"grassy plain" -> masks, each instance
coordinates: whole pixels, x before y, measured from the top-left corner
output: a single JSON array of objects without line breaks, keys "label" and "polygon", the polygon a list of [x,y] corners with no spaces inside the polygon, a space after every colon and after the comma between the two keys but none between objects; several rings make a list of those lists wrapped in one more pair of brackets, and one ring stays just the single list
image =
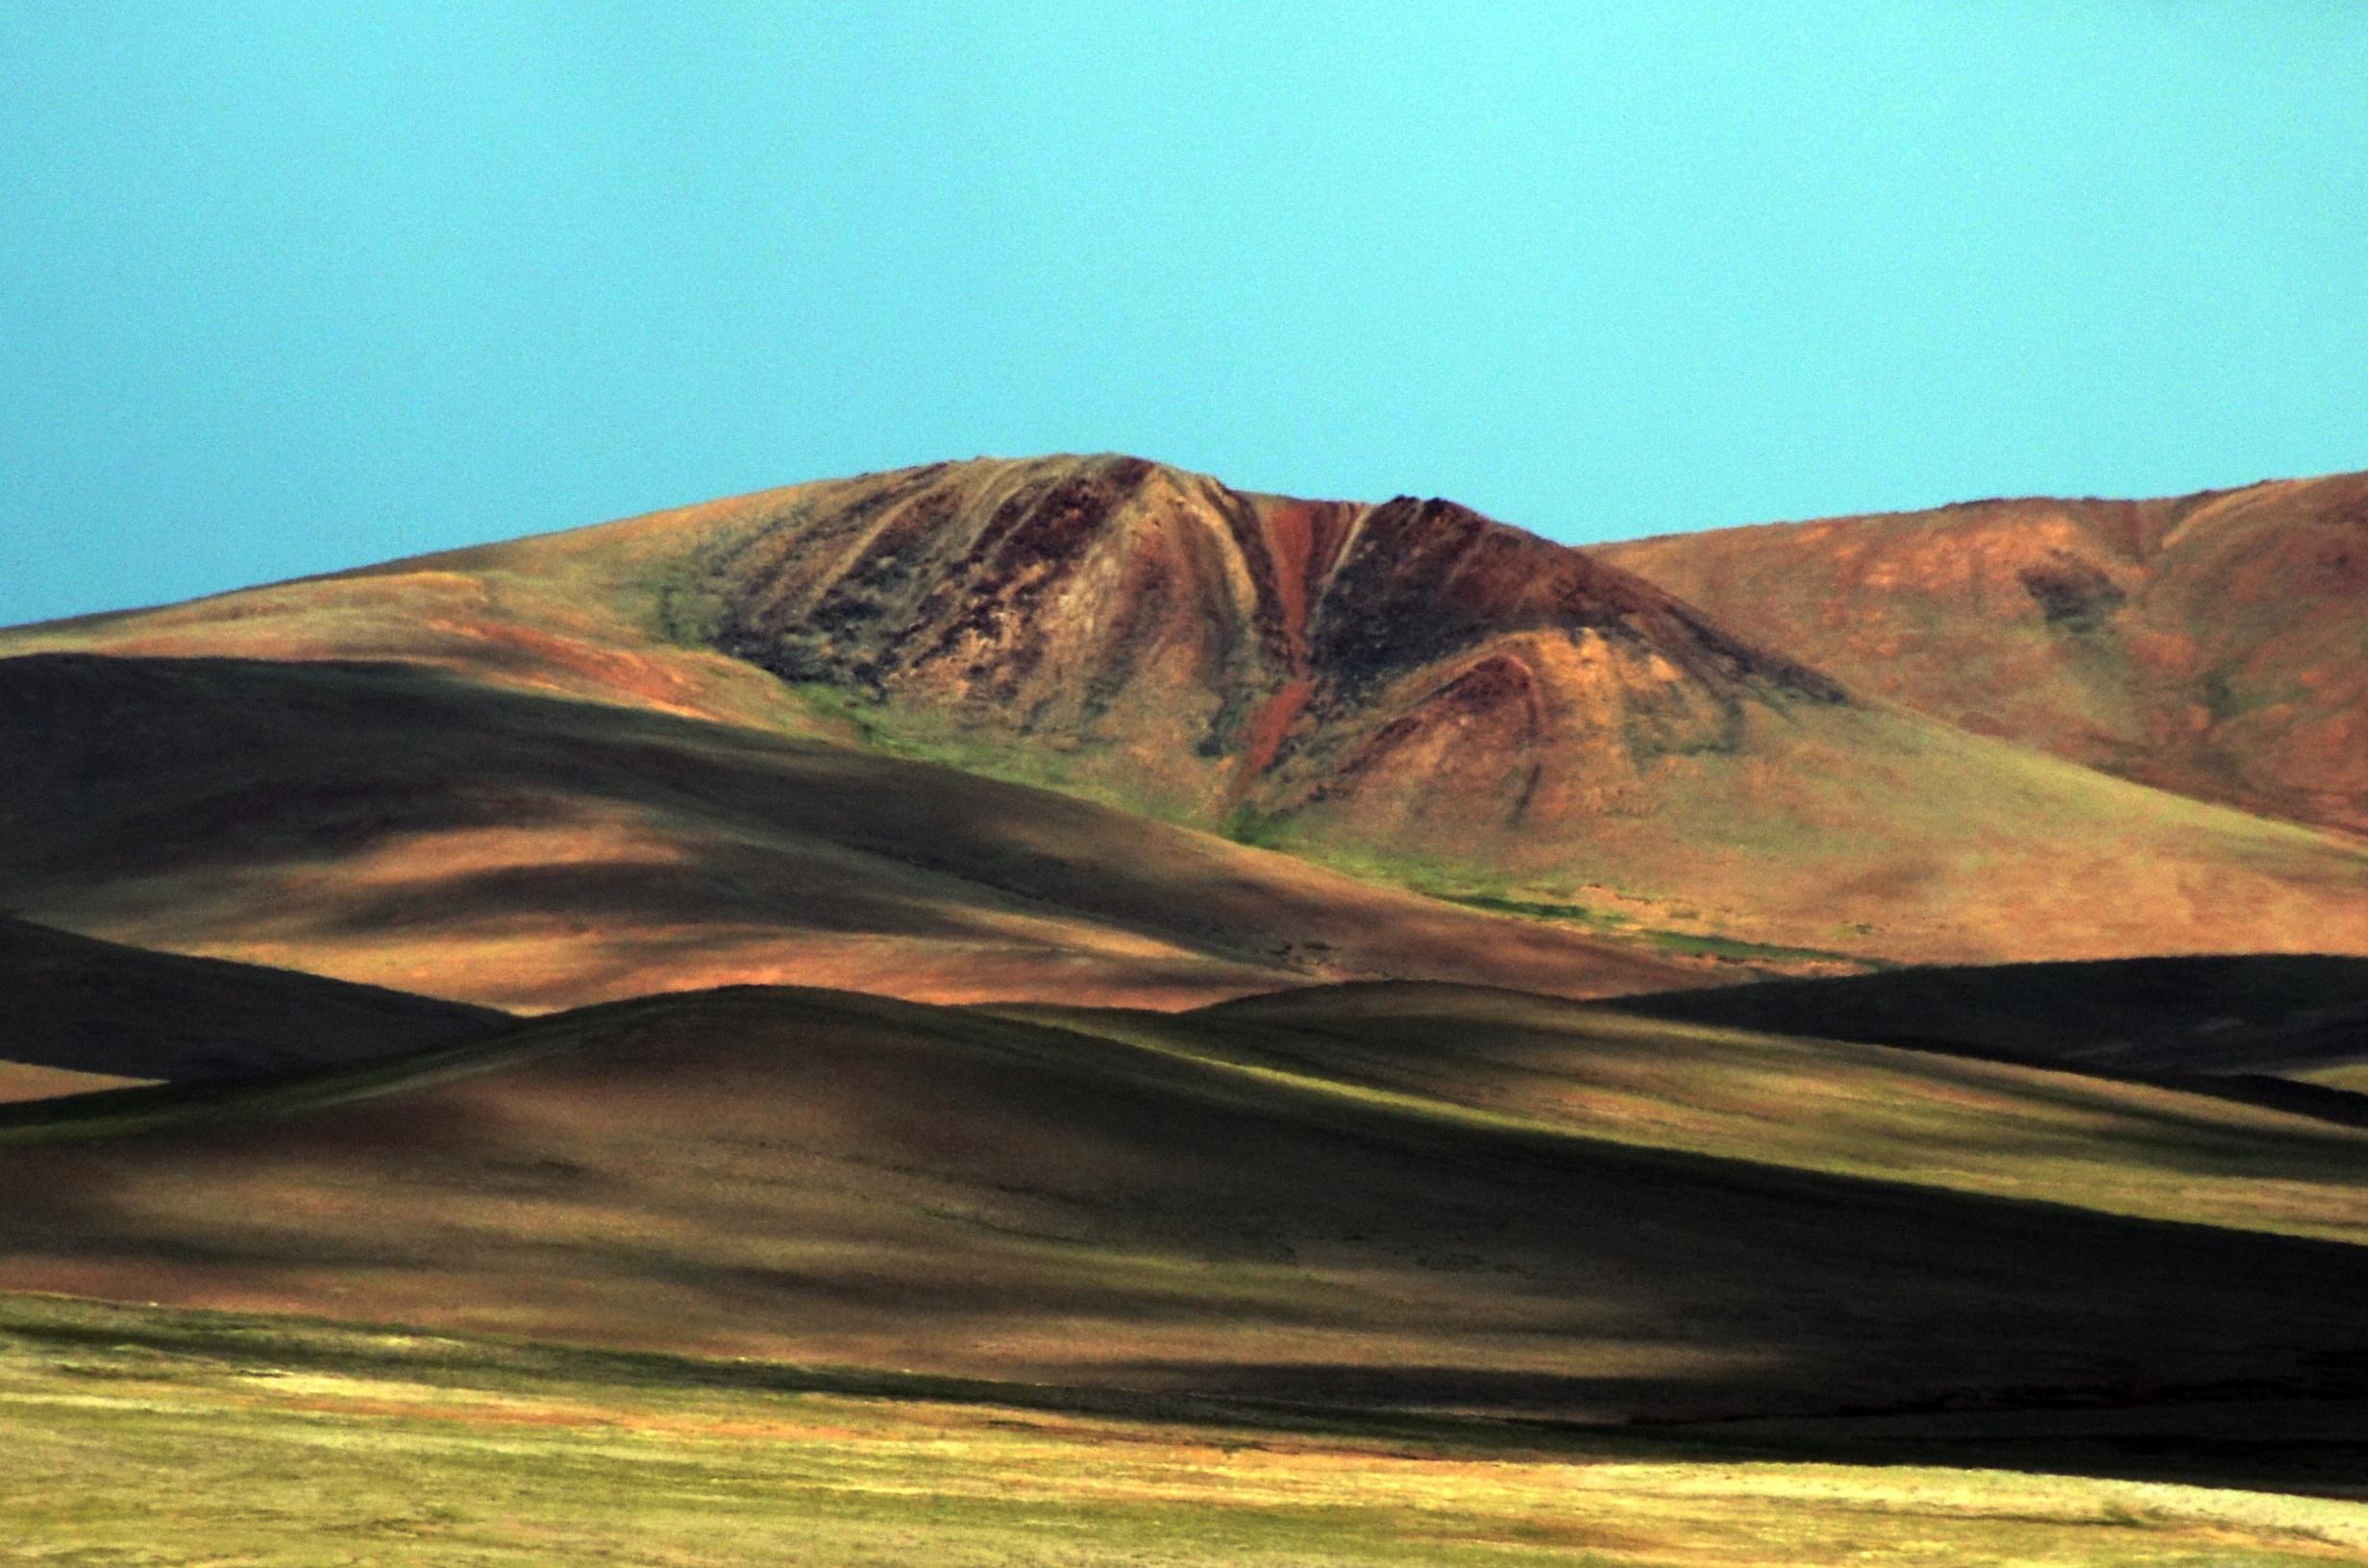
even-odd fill
[{"label": "grassy plain", "polygon": [[1303,1409],[1092,1399],[1065,1391],[628,1356],[311,1322],[116,1308],[21,1295],[0,1298],[0,1562],[309,1567],[325,1562],[415,1562],[503,1568],[582,1563],[1072,1565],[1617,1564],[1752,1568],[1859,1564],[2259,1567],[2354,1562],[2368,1546],[2368,1505],[2213,1485],[2044,1473],[2041,1464],[2111,1463],[2111,1443],[2044,1435],[2015,1451],[2027,1470],[1852,1461],[1803,1430],[1738,1441],[1717,1433],[1584,1431],[1517,1423],[1365,1418]]}]

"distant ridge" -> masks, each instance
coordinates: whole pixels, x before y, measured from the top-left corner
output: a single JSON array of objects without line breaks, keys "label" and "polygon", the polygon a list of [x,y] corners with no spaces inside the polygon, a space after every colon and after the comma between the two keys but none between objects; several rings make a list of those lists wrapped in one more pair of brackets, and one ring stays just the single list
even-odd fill
[{"label": "distant ridge", "polygon": [[1854,684],[1951,722],[2167,789],[2358,833],[2368,832],[2368,474],[2350,473],[2148,501],[2017,499],[1961,503],[1933,510],[1719,530],[1600,547],[1597,557],[1646,576],[1746,634],[1770,641]]},{"label": "distant ridge", "polygon": [[1689,913],[1745,941],[1921,960],[2121,956],[2167,949],[2368,947],[2368,854],[2135,792],[1862,701],[1770,636],[1739,634],[1636,576],[1444,502],[1402,498],[1373,505],[1253,495],[1138,458],[1107,455],[940,465],[778,492],[705,526],[690,577],[705,641],[793,681],[836,693],[873,735],[1407,881],[1484,895],[1492,906],[1683,925]]}]

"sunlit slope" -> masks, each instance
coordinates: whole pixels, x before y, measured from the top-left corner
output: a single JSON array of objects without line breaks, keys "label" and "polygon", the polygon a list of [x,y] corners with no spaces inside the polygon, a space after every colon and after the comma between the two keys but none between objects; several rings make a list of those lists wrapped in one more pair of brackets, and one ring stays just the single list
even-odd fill
[{"label": "sunlit slope", "polygon": [[735,981],[798,981],[934,999],[1060,997],[1171,1006],[1326,977],[1426,974],[1587,993],[1685,985],[1690,971],[1571,932],[1451,907],[1067,796],[750,726],[504,689],[412,666],[47,655],[0,660],[0,907],[113,941],[279,966],[496,1006],[532,1009]]},{"label": "sunlit slope", "polygon": [[2352,830],[2368,830],[2368,474],[2347,474],[2156,501],[2003,499],[1918,512],[1712,531],[1609,546],[1592,552],[1676,593],[1742,634],[1770,642],[1862,689],[1968,727],[2175,790]]},{"label": "sunlit slope", "polygon": [[1216,826],[1372,874],[1526,904],[1601,928],[1615,917],[1757,942],[1929,961],[2236,949],[2368,951],[2368,857],[2359,846],[2151,791],[1860,698],[1767,638],[1746,639],[1632,574],[1444,502],[1312,502],[1252,495],[1139,459],[1107,456],[940,465],[780,493],[720,516],[687,576],[706,642],[843,698],[877,737]]},{"label": "sunlit slope", "polygon": [[2368,1058],[2368,960],[2309,955],[2231,955],[1906,969],[1871,975],[1773,982],[1721,994],[1636,997],[1622,1010],[1654,1017],[1861,1041],[1966,1050],[2136,1074],[2300,1073],[2321,1065]]},{"label": "sunlit slope", "polygon": [[1255,495],[1140,459],[1101,456],[949,464],[812,484],[167,608],[0,632],[0,649],[407,662],[483,683],[829,739],[1025,782],[1295,852],[1365,876],[1521,909],[1651,951],[1654,932],[1778,947],[1939,963],[2205,951],[2368,951],[2368,852],[2357,843],[2137,785],[1939,723],[1832,680],[1780,639],[1739,633],[1633,574],[1443,502],[1331,502]]},{"label": "sunlit slope", "polygon": [[1265,842],[1540,917],[1615,932],[1643,925],[1922,965],[2115,958],[2172,952],[2368,952],[2368,853],[2356,843],[2158,791],[1886,708],[1867,707],[1764,735],[1769,749],[1753,762],[1713,761],[1671,776],[1647,803],[1532,841],[1511,834],[1490,858],[1434,857],[1406,838],[1376,837],[1321,804],[1265,831]]},{"label": "sunlit slope", "polygon": [[[269,1115],[205,1104],[177,1120],[154,1093],[16,1115],[0,1155],[0,1286],[157,1302],[316,1311],[423,1325],[805,1360],[1388,1406],[1660,1414],[1876,1408],[1949,1399],[2119,1401],[2236,1385],[2287,1393],[2339,1387],[2368,1355],[2368,1247],[2171,1224],[1634,1145],[1554,1127],[1522,1127],[978,1015],[839,994],[755,991],[653,999],[520,1026],[493,1046],[482,1071],[445,1056],[407,1088],[369,1072],[340,1105],[334,1080],[278,1091]],[[2312,1178],[2300,1147],[2286,1174]]]},{"label": "sunlit slope", "polygon": [[363,1060],[481,1035],[507,1018],[491,1010],[278,969],[141,950],[17,920],[0,918],[0,1098],[31,1098],[38,1086],[55,1094],[106,1086],[84,1077],[195,1081]]},{"label": "sunlit slope", "polygon": [[289,1319],[0,1297],[0,1404],[12,1421],[0,1466],[10,1523],[55,1562],[140,1561],[185,1553],[254,1568],[309,1568],[357,1558],[532,1568],[609,1561],[724,1568],[792,1558],[802,1568],[1124,1563],[1131,1568],[2128,1568],[2137,1563],[2306,1568],[2356,1560],[2368,1544],[2356,1406],[2326,1400],[2040,1412],[1616,1428],[1281,1409],[1198,1399],[615,1353]]},{"label": "sunlit slope", "polygon": [[1998,1062],[1631,1016],[1625,999],[1599,1005],[1450,986],[1383,984],[1253,997],[1178,1016],[1039,1008],[1002,1011],[1298,1083],[1335,1085],[1434,1114],[1455,1107],[1488,1127],[1550,1129],[1644,1146],[2090,1208],[2098,1212],[2368,1241],[2368,1131],[2207,1094]]},{"label": "sunlit slope", "polygon": [[0,1104],[37,1100],[145,1085],[158,1081],[123,1075],[99,1074],[15,1062],[0,1061]]},{"label": "sunlit slope", "polygon": [[175,604],[0,629],[0,654],[89,651],[155,658],[218,657],[300,663],[334,661],[419,666],[474,683],[545,695],[571,697],[799,733],[844,732],[762,671],[665,632],[672,589],[699,538],[729,522],[739,502],[474,550],[446,552],[241,590]]}]

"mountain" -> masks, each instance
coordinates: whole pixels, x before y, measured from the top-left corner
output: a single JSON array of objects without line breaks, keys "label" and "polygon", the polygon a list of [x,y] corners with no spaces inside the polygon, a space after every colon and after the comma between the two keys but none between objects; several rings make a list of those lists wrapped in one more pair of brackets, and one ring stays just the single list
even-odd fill
[{"label": "mountain", "polygon": [[0,975],[6,975],[5,1011],[0,1011],[0,1063],[18,1080],[18,1098],[43,1078],[25,1069],[47,1069],[52,1093],[85,1087],[83,1076],[195,1082],[366,1060],[483,1034],[508,1017],[498,1012],[273,968],[151,952],[0,917]]},{"label": "mountain", "polygon": [[[439,701],[478,734],[548,721],[633,730],[632,747],[789,747],[910,821],[892,858],[922,856],[987,787],[887,765],[935,763],[1115,807],[1094,865],[1128,867],[1138,833],[1208,865],[1282,866],[1146,822],[1156,818],[1525,919],[1527,947],[1557,928],[1591,965],[1622,943],[1638,964],[1813,965],[1845,959],[1971,962],[2214,951],[2368,951],[2368,850],[2356,841],[2134,784],[1910,712],[1732,629],[1634,574],[1442,502],[1320,502],[1249,494],[1136,458],[1102,456],[948,464],[814,484],[178,606],[0,633],[0,649],[304,663],[313,682],[363,661],[437,674]],[[988,978],[1002,957],[918,985],[945,948],[912,948],[911,899],[876,899],[826,930],[890,937],[770,968],[752,932],[796,913],[786,862],[759,895],[670,835],[636,846],[654,761],[626,789],[549,813],[551,779],[527,781],[498,809],[466,780],[476,750],[441,745],[441,784],[385,736],[337,765],[399,770],[410,794],[456,792],[496,814],[545,813],[536,832],[438,821],[442,854],[491,858],[506,890],[569,888],[522,914],[524,941],[570,938],[565,906],[601,915],[615,976],[536,979],[533,960],[501,990],[431,985],[412,969],[330,971],[511,1005],[556,1005],[664,984],[771,978],[892,989],[937,998],[1019,994],[1065,970],[1038,967],[1025,983]],[[57,866],[37,888],[46,919],[128,940],[271,958],[261,923],[177,936],[195,905],[176,894],[140,915],[120,890],[84,896]],[[1333,962],[1285,919],[1237,938],[1238,917],[1181,916],[1237,968],[1212,983],[1248,991],[1278,967],[1318,979],[1408,972],[1378,957]],[[667,886],[658,927],[629,936],[611,925],[614,900],[579,902],[600,865],[617,886]],[[1222,880],[1137,878],[1134,937]],[[748,811],[802,811],[777,774],[696,838],[741,844]],[[1104,999],[1206,998],[1209,983],[1141,974]],[[378,877],[297,822],[308,866]],[[1552,991],[1636,989],[1647,976],[1584,969]],[[259,911],[293,861],[243,872]],[[477,925],[450,962],[483,964],[494,926]],[[409,897],[416,929],[471,908]],[[1427,977],[1537,983],[1467,967]],[[292,722],[271,745],[308,748]]]},{"label": "mountain", "polygon": [[2170,790],[2353,832],[2368,832],[2368,474],[2349,474],[2154,501],[1991,500],[1917,512],[1693,533],[1600,548],[1596,557],[1643,575],[1746,635],[1769,641],[1848,682],[1950,723]]},{"label": "mountain", "polygon": [[[2146,1403],[2201,1388],[2272,1399],[2339,1391],[2368,1355],[2368,1249],[2267,1229],[2356,1234],[2359,1157],[2368,1136],[2207,1099],[1934,1056],[1588,1023],[1535,998],[1313,1001],[1317,1034],[1257,1010],[1097,1019],[1080,1028],[829,992],[742,990],[619,1003],[517,1026],[486,1044],[211,1094],[138,1090],[0,1115],[0,1286],[173,1304],[300,1311],[451,1331],[1123,1388],[1608,1418],[1929,1408],[1943,1404]],[[1239,1055],[1246,1028],[1270,1048],[1316,1051],[1328,1076]],[[1458,1071],[1431,1074],[1414,1045],[1454,1027]],[[1835,1163],[1904,1155],[1916,1182],[1844,1173]]]},{"label": "mountain", "polygon": [[[2368,1108],[2352,1050],[2368,958],[2368,846],[2355,834],[2133,779],[1949,723],[1624,570],[1439,502],[1303,502],[1111,456],[951,464],[815,484],[178,604],[0,632],[0,965],[20,1014],[0,1045],[0,1345],[33,1445],[14,1472],[89,1551],[110,1550],[88,1476],[252,1479],[257,1454],[442,1455],[467,1466],[424,1491],[408,1469],[285,1495],[223,1482],[246,1526],[204,1544],[306,1560],[367,1535],[544,1558],[587,1544],[586,1456],[639,1519],[652,1482],[704,1556],[730,1487],[880,1524],[863,1549],[881,1559],[1028,1556],[964,1525],[967,1487],[1070,1548],[1158,1495],[1203,1556],[1312,1561],[1337,1544],[1339,1497],[1387,1497],[1389,1549],[1542,1555],[1646,1549],[1568,1505],[1617,1454],[1639,1497],[1705,1490],[1738,1511],[1714,1538],[1863,1556],[1868,1507],[1929,1549],[1936,1517],[2062,1556],[2267,1540],[2210,1520],[2271,1519],[2303,1556],[2345,1550],[2324,1514],[2255,1495],[2164,1531],[2158,1488],[2037,1496],[2013,1468],[2356,1494],[2368,1368]],[[1456,1497],[1547,1447],[1576,1460],[1492,1523],[1406,1490],[1407,1472]],[[1216,1517],[1145,1457],[1182,1439],[1219,1491],[1258,1500],[1259,1524]],[[965,1433],[990,1434],[1009,1470],[945,1472]],[[1761,1504],[1781,1494],[1823,1510],[1814,1538]],[[550,1511],[513,1508],[527,1472],[553,1477]],[[1084,1478],[1055,1499],[1021,1473]]]},{"label": "mountain", "polygon": [[1132,457],[943,466],[877,477],[799,498],[710,542],[701,559],[716,644],[788,679],[851,691],[898,712],[1047,747],[1067,778],[1122,791],[1153,808],[1209,819],[1229,805],[1272,812],[1321,803],[1357,822],[1526,830],[1552,823],[1580,773],[1610,792],[1662,756],[1723,745],[1759,711],[1846,701],[1834,684],[1786,659],[1740,644],[1642,581],[1444,502],[1401,499],[1371,506],[1253,496]]},{"label": "mountain", "polygon": [[[48,922],[140,945],[266,964],[496,1007],[535,1010],[725,982],[792,980],[937,999],[1045,997],[1173,1005],[1322,979],[1411,974],[1588,993],[1702,983],[1711,970],[1615,946],[1583,932],[1459,908],[1056,794],[764,728],[471,681],[427,664],[34,654],[1,660],[0,902]],[[337,1061],[342,1047],[326,1035],[311,1062]]]}]

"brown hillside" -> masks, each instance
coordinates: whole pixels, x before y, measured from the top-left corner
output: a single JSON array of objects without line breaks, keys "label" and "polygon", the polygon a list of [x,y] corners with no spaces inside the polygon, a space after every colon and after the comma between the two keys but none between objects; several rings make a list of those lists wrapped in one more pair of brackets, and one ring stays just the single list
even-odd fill
[{"label": "brown hillside", "polygon": [[2368,855],[2115,785],[1851,697],[1823,674],[1738,638],[1636,576],[1443,502],[1309,502],[1247,495],[1135,458],[946,465],[788,491],[708,530],[692,573],[715,646],[839,696],[876,735],[1118,802],[1233,830],[1366,871],[1591,919],[1624,908],[1639,920],[1768,942],[1920,959],[1986,959],[2241,948],[2368,951]]},{"label": "brown hillside", "polygon": [[1770,640],[1853,683],[1955,723],[2188,795],[2356,831],[2368,831],[2368,474],[2352,474],[2151,502],[1998,500],[1917,512],[1690,534],[1605,547],[1597,557],[1645,575],[1748,635]]},{"label": "brown hillside", "polygon": [[[252,1106],[134,1096],[71,1107],[78,1118],[0,1129],[0,1286],[712,1353],[1151,1389],[1608,1417],[2056,1401],[2125,1404],[2215,1388],[2270,1397],[2342,1388],[2368,1356],[2368,1249],[2213,1225],[2171,1223],[1602,1139],[1589,1121],[1525,1123],[958,1011],[813,992],[741,992],[629,1003],[525,1026],[481,1055],[425,1062],[413,1082],[294,1083]],[[2102,1117],[2077,1152],[2093,1176],[2127,1159],[2127,1190],[2177,1191],[2180,1167],[2246,1165],[2253,1198],[2340,1204],[2356,1189],[2357,1134],[2227,1120],[2212,1103],[2052,1108],[2031,1090],[1932,1080],[1918,1115],[2021,1181],[2048,1174],[2068,1122]],[[1686,1053],[1728,1100],[1766,1087]],[[1500,1049],[1535,1059],[1540,1042],[1516,1031]],[[2033,1126],[2052,1133],[2036,1156],[2018,1150]]]},{"label": "brown hillside", "polygon": [[1664,753],[1718,743],[1739,724],[1744,707],[1844,702],[1840,690],[1808,670],[1738,643],[1643,581],[1447,502],[1402,499],[1375,506],[1256,496],[1131,457],[945,465],[810,488],[719,538],[701,557],[719,646],[795,681],[827,684],[879,702],[889,719],[1032,743],[1073,778],[1125,790],[1165,808],[1209,817],[1240,802],[1283,809],[1315,794],[1334,803],[1386,800],[1411,786],[1445,797],[1479,824],[1519,829],[1548,807],[1505,786],[1548,771],[1625,777]]},{"label": "brown hillside", "polygon": [[1057,998],[1173,1006],[1327,978],[1411,974],[1590,994],[1657,989],[1708,976],[1569,931],[1457,908],[1064,796],[829,744],[690,717],[501,689],[411,666],[48,655],[0,660],[0,903],[53,923],[146,946],[240,959],[504,1007],[538,1009],[718,983],[798,980],[929,999]]},{"label": "brown hillside", "polygon": [[[2213,951],[2368,951],[2368,854],[2359,844],[2131,784],[1854,695],[1820,674],[1731,633],[1640,577],[1443,502],[1315,502],[1254,495],[1129,457],[958,463],[820,483],[150,612],[16,631],[0,648],[427,665],[468,682],[840,742],[1031,784],[1302,854],[1352,872],[1556,920],[1650,951],[1687,945],[1745,963],[1814,963],[1818,952],[1954,963]],[[853,973],[721,969],[706,976],[858,981]],[[605,854],[579,833],[565,854]]]}]

